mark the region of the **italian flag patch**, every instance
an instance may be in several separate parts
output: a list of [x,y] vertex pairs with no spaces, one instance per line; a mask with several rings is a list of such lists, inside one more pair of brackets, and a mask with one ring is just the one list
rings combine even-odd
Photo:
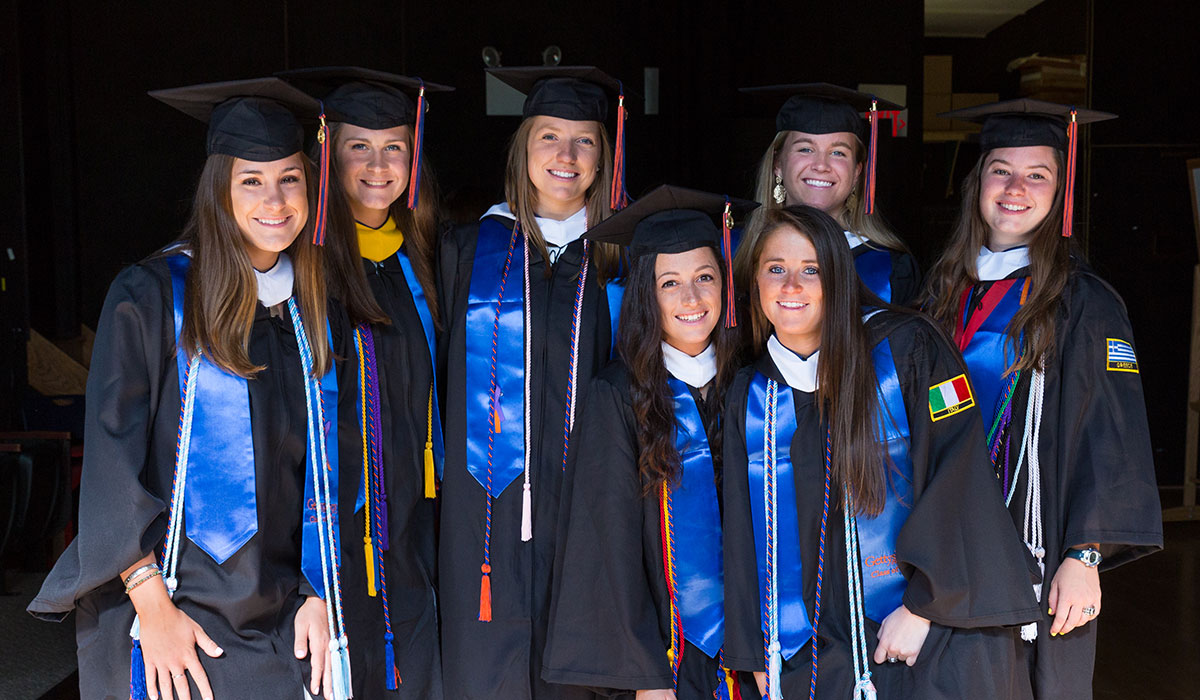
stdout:
[[968,381],[963,373],[956,377],[931,387],[929,391],[929,408],[932,421],[936,421],[959,412],[974,405],[974,399]]

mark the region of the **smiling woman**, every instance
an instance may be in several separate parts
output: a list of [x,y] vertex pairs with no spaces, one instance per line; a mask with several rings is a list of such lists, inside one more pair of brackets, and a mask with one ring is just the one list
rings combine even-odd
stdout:
[[[108,292],[92,355],[77,537],[55,566],[29,611],[56,619],[75,609],[81,689],[86,697],[299,698],[305,689],[332,699],[349,696],[344,629],[327,622],[341,616],[340,597],[328,580],[339,554],[325,524],[338,505],[337,425],[349,423],[336,387],[350,379],[333,358],[349,355],[347,322],[338,305],[327,302],[321,256],[311,237],[310,196],[318,186],[303,152],[296,113],[314,115],[317,103],[275,78],[177,88],[152,93],[157,99],[209,123],[206,159],[186,229],[176,242],[120,274]],[[326,429],[333,449],[321,450],[312,434]]]
[[583,233],[612,214],[614,155],[604,128],[610,97],[616,97],[618,120],[625,118],[619,83],[593,67],[492,69],[491,74],[526,93],[522,121],[510,142],[504,187],[505,201],[492,207],[477,224],[460,227],[444,238],[439,260],[439,284],[445,316],[446,408],[446,456],[441,505],[440,575],[443,669],[447,698],[590,698],[585,689],[547,683],[541,677],[549,609],[549,590],[558,537],[559,497],[570,430],[591,378],[610,358],[616,304],[610,301],[610,286],[621,252],[616,245],[583,240]]
[[1016,668],[1035,698],[1092,698],[1091,680],[1097,625],[1089,624],[1100,612],[1102,571],[1162,548],[1161,518],[1143,394],[1130,323],[1121,297],[1090,268],[1071,244],[1076,142],[1081,124],[1111,119],[1114,115],[1022,98],[941,115],[983,123],[980,135],[981,157],[963,183],[959,221],[930,277],[928,310],[954,338],[963,353],[988,432],[991,465],[1011,516],[1043,576],[1035,587],[1042,605],[1038,621],[1022,629]]

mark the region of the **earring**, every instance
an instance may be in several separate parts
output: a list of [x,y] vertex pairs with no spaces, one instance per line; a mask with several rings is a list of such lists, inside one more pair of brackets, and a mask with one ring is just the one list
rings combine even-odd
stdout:
[[773,198],[776,203],[782,205],[786,199],[786,191],[782,183],[782,178],[779,174],[775,174],[775,184],[772,193]]

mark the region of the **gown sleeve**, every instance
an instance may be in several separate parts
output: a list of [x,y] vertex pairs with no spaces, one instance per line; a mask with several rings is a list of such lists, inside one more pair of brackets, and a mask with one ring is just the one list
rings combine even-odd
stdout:
[[612,380],[615,373],[610,371],[593,380],[571,442],[567,471],[564,479],[559,551],[543,678],[552,683],[625,690],[671,688],[671,678],[659,622],[659,615],[644,566],[643,530],[658,527],[657,523],[647,522],[637,461],[636,433],[629,399]]
[[749,384],[754,372],[753,368],[744,368],[735,378],[727,394],[723,430],[723,537],[725,600],[725,636],[724,659],[729,668],[739,671],[763,671],[765,667],[763,634],[761,624],[758,572],[747,470],[748,466],[745,444],[745,411]]
[[1143,391],[1136,361],[1132,370],[1109,359],[1114,351],[1119,356],[1124,344],[1132,354],[1134,347],[1132,330],[1123,301],[1108,285],[1090,274],[1079,274],[1073,284],[1066,330],[1061,336],[1061,405],[1058,428],[1060,506],[1065,517],[1061,557],[1068,547],[1095,542],[1101,543],[1102,571],[1163,548],[1162,521]]
[[118,577],[121,572],[153,550],[165,535],[167,502],[146,487],[144,470],[148,461],[152,427],[163,382],[177,382],[173,353],[174,329],[170,314],[169,282],[142,266],[134,266],[121,272],[109,289],[98,325],[86,390],[85,449],[81,480],[77,536],[62,555],[27,610],[43,619],[60,620],[88,593]]
[[1038,605],[1033,593],[1029,561],[991,470],[979,409],[975,405],[934,420],[930,412],[929,389],[967,373],[964,363],[945,337],[924,318],[912,317],[891,336],[910,426],[914,505],[897,539],[897,556],[908,583],[903,603],[912,612],[947,627],[970,628],[1024,624],[1039,618]]

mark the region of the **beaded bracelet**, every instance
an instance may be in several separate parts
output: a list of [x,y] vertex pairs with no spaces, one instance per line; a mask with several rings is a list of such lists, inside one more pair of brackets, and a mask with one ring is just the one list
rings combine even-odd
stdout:
[[149,564],[137,569],[124,579],[125,594],[129,594],[134,589],[154,577],[162,574],[157,565],[153,564]]

